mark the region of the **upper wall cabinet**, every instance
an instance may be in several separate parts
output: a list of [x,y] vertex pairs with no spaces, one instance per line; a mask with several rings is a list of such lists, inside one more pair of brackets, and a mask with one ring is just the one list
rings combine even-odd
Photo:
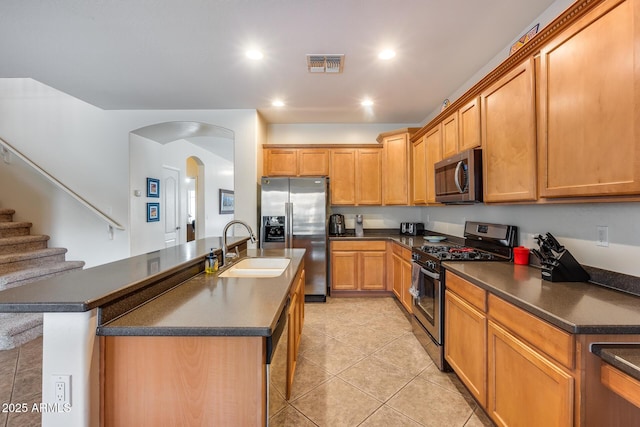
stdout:
[[482,116],[483,174],[484,196],[485,202],[536,201],[536,127],[534,81],[534,59],[530,58],[503,76],[481,93]]
[[412,165],[411,172],[412,192],[411,203],[414,205],[423,205],[427,203],[427,172],[426,141],[426,137],[423,137],[412,143],[412,148],[411,159]]
[[442,121],[442,156],[445,158],[455,155],[458,151],[458,145],[459,141],[458,134],[458,113],[457,111]]
[[459,109],[458,113],[459,129],[458,151],[460,152],[471,149],[481,147],[481,108],[480,97],[476,97]]
[[343,149],[331,149],[330,193],[331,193],[331,205],[382,205],[381,179],[382,148],[345,148]]
[[383,204],[388,205],[409,205],[410,201],[410,152],[409,141],[410,133],[406,131],[402,131],[397,134],[384,136],[382,139],[383,149],[383,184],[382,188],[383,192]]
[[640,25],[638,19],[640,15],[640,0],[609,0],[601,3],[541,49],[539,85],[540,89],[539,183],[541,197],[603,196],[640,194]]
[[424,137],[425,141],[426,159],[426,201],[428,204],[432,204],[436,203],[435,196],[435,164],[442,159],[442,126],[439,125],[428,131]]
[[264,167],[263,174],[266,176],[327,176],[329,173],[329,150],[324,148],[265,148],[263,152],[264,160]]

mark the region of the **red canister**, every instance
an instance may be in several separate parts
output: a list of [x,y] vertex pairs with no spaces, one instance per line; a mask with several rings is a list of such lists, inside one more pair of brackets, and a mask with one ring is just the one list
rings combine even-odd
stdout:
[[513,248],[514,256],[514,262],[515,264],[524,265],[528,265],[529,263],[529,256],[530,252],[528,248],[521,246]]

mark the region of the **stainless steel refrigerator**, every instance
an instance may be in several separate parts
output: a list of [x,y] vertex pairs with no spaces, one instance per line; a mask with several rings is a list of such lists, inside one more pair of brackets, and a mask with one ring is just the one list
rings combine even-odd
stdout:
[[327,287],[327,227],[328,179],[324,177],[312,178],[278,178],[262,177],[261,182],[260,247],[265,249],[274,248],[306,248],[305,259],[305,272],[306,276],[305,301],[326,301]]

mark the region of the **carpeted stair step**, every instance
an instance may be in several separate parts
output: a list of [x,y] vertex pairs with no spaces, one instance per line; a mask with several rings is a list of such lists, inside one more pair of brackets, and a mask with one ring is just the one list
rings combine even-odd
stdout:
[[7,350],[17,347],[42,335],[43,323],[43,315],[40,313],[0,313],[0,350]]
[[32,227],[32,223],[28,222],[0,222],[0,238],[9,237],[28,235],[30,234],[30,228]]
[[0,274],[8,273],[26,268],[45,266],[53,263],[65,261],[66,248],[46,248],[24,252],[0,255]]
[[19,236],[0,238],[0,255],[8,254],[12,254],[20,252],[31,251],[39,249],[47,248],[50,237],[46,235],[29,235],[25,236]]
[[37,267],[27,268],[17,271],[0,275],[0,290],[6,289],[23,285],[29,283],[52,277],[64,274],[73,270],[82,269],[85,263],[82,261],[65,261]]
[[12,209],[0,208],[0,222],[11,222],[14,214],[15,214],[15,210]]

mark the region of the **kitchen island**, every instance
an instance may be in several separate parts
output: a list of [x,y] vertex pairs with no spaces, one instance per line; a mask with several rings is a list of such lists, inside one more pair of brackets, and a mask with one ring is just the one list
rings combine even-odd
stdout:
[[[273,335],[287,311],[292,286],[304,279],[303,249],[269,250],[247,250],[242,256],[290,258],[289,264],[280,276],[269,278],[226,278],[203,274],[204,258],[211,247],[221,247],[220,238],[208,238],[44,281],[0,292],[0,311],[17,312],[44,312],[43,365],[43,403],[55,403],[53,375],[70,375],[69,405],[60,405],[59,410],[43,413],[42,426],[96,425],[162,425],[172,420],[165,415],[170,413],[180,421],[218,420],[218,424],[264,425],[266,416],[266,365]],[[247,239],[229,239],[231,247],[244,247]],[[121,413],[138,415],[139,419],[116,418]],[[239,424],[229,414],[241,415]],[[109,400],[109,394],[118,398],[122,401]],[[121,405],[127,402],[132,403],[127,409]]]

